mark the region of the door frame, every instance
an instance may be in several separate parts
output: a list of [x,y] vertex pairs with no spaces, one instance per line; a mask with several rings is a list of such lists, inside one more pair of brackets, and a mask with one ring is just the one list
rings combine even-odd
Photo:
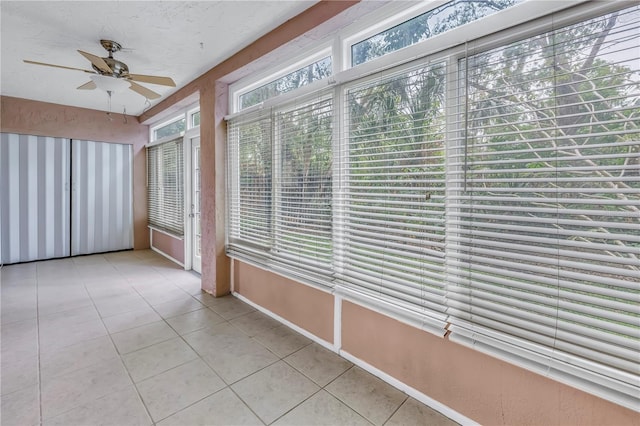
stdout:
[[184,223],[184,269],[189,270],[193,270],[193,222],[190,217],[193,194],[192,180],[193,172],[193,159],[192,154],[193,144],[193,140],[200,137],[200,128],[196,127],[186,131],[183,138],[184,178]]

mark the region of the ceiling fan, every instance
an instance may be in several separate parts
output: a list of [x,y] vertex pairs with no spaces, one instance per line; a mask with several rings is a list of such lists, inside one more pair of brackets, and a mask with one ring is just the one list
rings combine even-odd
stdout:
[[86,90],[92,90],[99,87],[109,92],[128,87],[131,90],[143,96],[148,99],[158,99],[161,95],[135,82],[140,82],[175,87],[175,83],[171,78],[167,77],[154,76],[137,74],[130,74],[128,66],[124,63],[118,60],[113,58],[113,53],[120,51],[122,47],[119,43],[109,40],[99,40],[104,49],[108,51],[108,57],[103,58],[89,53],[78,50],[78,52],[91,62],[93,70],[89,70],[59,65],[45,63],[28,60],[24,60],[25,63],[47,66],[66,69],[81,71],[92,74],[90,81],[78,87],[77,89]]

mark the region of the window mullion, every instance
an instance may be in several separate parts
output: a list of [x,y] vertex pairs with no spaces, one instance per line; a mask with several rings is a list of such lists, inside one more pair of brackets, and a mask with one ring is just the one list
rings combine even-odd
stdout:
[[272,148],[271,153],[272,168],[271,199],[271,227],[272,243],[270,247],[271,255],[273,255],[279,232],[279,201],[281,194],[280,184],[282,171],[281,156],[280,149],[281,151],[280,131],[278,123],[279,115],[272,107],[270,114],[270,119],[272,123],[270,135],[271,139],[270,143]]

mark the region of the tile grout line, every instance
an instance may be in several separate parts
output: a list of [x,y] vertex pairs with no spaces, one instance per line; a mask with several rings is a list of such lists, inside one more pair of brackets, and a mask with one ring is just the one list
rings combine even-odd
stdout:
[[[67,284],[74,284],[74,288],[80,284],[91,302],[91,305],[98,315],[109,339],[116,351],[120,364],[125,370],[130,380],[134,387],[139,402],[143,405],[149,421],[154,425],[167,419],[227,389],[229,389],[234,396],[248,411],[252,413],[261,424],[272,424],[279,421],[284,417],[318,395],[323,390],[330,396],[334,398],[359,417],[368,423],[373,423],[349,404],[327,389],[330,385],[338,380],[356,367],[362,368],[352,362],[349,367],[323,385],[318,383],[299,369],[285,359],[313,345],[315,342],[312,341],[301,346],[293,351],[282,356],[270,349],[255,337],[263,334],[267,331],[265,330],[255,334],[255,330],[251,331],[245,331],[241,326],[236,324],[236,322],[243,324],[243,322],[235,321],[261,311],[257,310],[245,312],[227,319],[217,312],[213,307],[218,306],[226,312],[233,315],[233,312],[239,312],[243,310],[242,307],[229,310],[227,304],[217,305],[210,305],[197,298],[197,294],[193,294],[175,283],[175,281],[182,282],[179,277],[172,279],[165,277],[172,287],[178,288],[192,299],[200,303],[202,308],[165,318],[156,309],[140,292],[138,288],[134,287],[134,279],[130,280],[126,270],[122,270],[116,266],[123,263],[115,259],[113,260],[105,258],[108,263],[113,267],[116,273],[112,279],[124,278],[127,287],[131,288],[133,292],[142,298],[152,311],[157,313],[164,324],[175,333],[175,336],[129,352],[129,354],[172,339],[179,337],[182,342],[195,353],[196,357],[192,360],[183,362],[164,371],[157,373],[150,377],[140,381],[143,381],[155,376],[174,369],[198,359],[219,378],[225,386],[185,406],[180,408],[163,418],[156,421],[152,417],[148,407],[143,398],[138,388],[138,383],[135,382],[124,361],[124,357],[128,354],[122,354],[116,345],[111,333],[110,333],[100,312],[96,303],[99,298],[97,294],[95,298],[88,289],[92,282],[88,282],[84,265],[79,265],[73,262],[68,266],[71,266],[72,280]],[[205,329],[210,326],[208,318],[203,321],[204,326],[184,333],[180,332],[172,326],[169,322],[171,318],[192,313],[205,308],[222,318],[221,322],[216,324],[222,325],[223,329],[230,328],[237,330],[243,335],[267,351],[275,356],[275,361],[232,382],[228,382],[221,377],[214,367],[210,365],[205,359],[184,337],[188,335]],[[277,364],[279,361],[283,361],[285,365],[289,367],[311,382],[319,388],[268,423],[259,416],[232,387],[234,385]],[[40,320],[53,314],[41,315],[39,302],[41,290],[47,290],[47,280],[41,279],[48,268],[37,262],[35,270],[36,336],[37,363],[38,410],[39,418],[38,424],[42,426],[45,422],[43,416],[43,394],[42,371],[43,362],[46,358],[42,358],[41,347],[41,339]],[[401,389],[404,397],[398,405],[380,424],[382,426],[386,425],[408,402],[412,397]],[[108,288],[112,284],[110,279],[100,284],[98,288]],[[164,276],[161,271],[150,265],[143,265],[145,269],[150,268]],[[65,411],[65,413],[81,406],[86,404],[82,404]],[[245,302],[231,295],[237,301],[243,304]],[[338,354],[333,354],[344,360],[350,361]],[[280,352],[287,352],[280,350],[280,345],[274,347]],[[290,329],[293,334],[300,334],[296,330]],[[276,327],[281,326],[288,328],[286,324],[278,324]],[[146,263],[145,259],[139,259],[139,262]],[[42,308],[48,308],[49,304],[45,304]],[[104,395],[95,399],[101,399],[107,395]],[[64,413],[59,413],[52,417],[53,418]],[[280,337],[288,339],[288,335]],[[49,293],[43,292],[43,297]],[[112,394],[118,392],[118,390],[109,393]],[[288,347],[295,347],[294,344]],[[269,330],[273,329],[274,327],[270,327]],[[190,283],[195,286],[196,283]],[[133,274],[132,278],[137,275]],[[250,326],[248,330],[252,330]],[[249,324],[244,322],[245,325]]]
[[[203,362],[205,366],[212,370],[213,372],[225,385],[224,387],[176,411],[161,419],[156,422],[152,416],[146,404],[139,391],[138,386],[131,376],[122,359],[122,355],[113,341],[112,341],[117,352],[123,363],[124,367],[132,381],[137,393],[151,420],[153,425],[155,425],[160,422],[194,405],[207,398],[208,398],[225,389],[229,389],[231,391],[235,394],[230,384],[227,383],[214,368],[210,366],[208,362],[188,343],[181,333],[174,329],[164,316],[159,313],[152,304],[148,302],[135,286],[131,285],[131,287],[149,306],[155,313],[159,315],[161,319],[170,329],[174,331],[181,340],[197,355],[197,359]],[[175,287],[181,290],[190,297],[195,300],[202,304],[203,308],[202,309],[208,309],[217,314],[210,306],[206,305],[199,300],[191,294],[185,291],[181,288],[172,283]],[[193,360],[188,361],[157,374],[156,375],[165,373],[188,363],[195,361]],[[262,421],[257,414],[253,412],[250,407],[248,407],[244,401],[238,397],[242,403],[254,413],[259,420]],[[229,320],[223,318],[226,323],[232,325]],[[145,347],[146,348],[150,347],[158,343],[163,343],[161,342],[157,342],[153,344]],[[187,313],[194,312],[201,309],[197,309],[196,310],[187,312]],[[192,332],[198,331],[202,329],[189,331]],[[168,339],[163,341],[164,342],[172,339]],[[110,339],[112,335],[109,333]],[[183,315],[179,314],[175,316]],[[118,270],[123,276],[123,274]],[[161,274],[163,273],[157,271]],[[127,279],[128,283],[130,281]],[[139,350],[145,348],[140,348]],[[145,379],[146,380],[152,377]],[[132,351],[132,353],[136,351]]]
[[[203,303],[191,295],[195,299],[202,303],[205,308],[220,316],[224,321],[218,324],[225,324],[238,330],[251,340],[257,343],[262,347],[271,353],[276,356],[277,360],[255,371],[248,375],[231,382],[227,382],[200,354],[197,350],[193,347],[184,339],[183,335],[176,330],[168,323],[163,316],[163,319],[179,336],[197,355],[200,360],[208,367],[225,383],[225,387],[217,391],[212,393],[164,418],[161,421],[174,415],[200,402],[205,399],[226,389],[230,390],[247,409],[249,409],[263,425],[268,425],[236,392],[231,386],[281,361],[298,371],[296,368],[290,365],[283,359],[291,354],[282,357],[271,350],[259,341],[236,325],[230,321],[259,311],[248,312],[229,319],[224,318],[209,305]],[[323,388],[321,387],[314,394],[292,407],[288,412],[294,409],[312,396],[319,392]],[[187,332],[186,334],[197,332],[206,328],[206,326],[201,328]],[[293,352],[294,353],[314,343],[310,343]],[[281,416],[269,424],[278,420]],[[235,297],[234,299],[243,302]],[[303,373],[299,372],[305,377]]]
[[[98,309],[94,299],[87,287],[83,282],[82,287],[88,295],[91,305],[95,310],[105,329],[107,333],[106,333],[113,345],[117,355],[121,363],[132,383],[140,399],[140,401],[146,410],[153,425],[155,425],[155,423],[147,408],[147,407],[138,390],[136,382],[134,381],[124,363],[123,356],[127,354],[121,354],[117,346],[113,340],[110,333],[108,329],[104,323],[104,319],[100,313]],[[57,414],[53,417],[67,413],[83,405],[79,405]],[[123,273],[113,264],[114,269],[120,276],[125,277]],[[37,303],[38,294],[37,290],[38,282],[36,275],[36,301]],[[37,310],[37,330],[39,330],[39,324],[38,307]],[[116,392],[113,392],[95,399],[98,400]],[[39,361],[38,370],[38,375],[40,375],[40,363]],[[68,311],[59,311],[63,313],[74,309],[76,309],[71,307]],[[149,302],[143,297],[143,300],[150,306]],[[109,259],[105,258],[106,262],[112,263]],[[40,424],[44,421],[41,415]],[[42,411],[42,407],[40,402],[40,412]],[[137,293],[137,289],[130,285],[134,289]],[[38,361],[40,354],[38,349]],[[38,335],[38,346],[39,344],[39,333]],[[75,262],[72,266],[76,267]],[[153,345],[149,345],[144,348],[148,347]],[[156,343],[162,343],[161,341]],[[141,295],[138,293],[141,297],[143,296]],[[139,349],[144,349],[143,347]],[[129,280],[126,281],[129,282]]]
[[320,388],[314,392],[306,398],[288,410],[283,413],[271,422],[269,425],[273,424],[294,410],[319,393],[324,390],[323,388],[318,386]]
[[[301,371],[300,371],[294,366],[288,363],[285,359],[293,354],[298,352],[309,346],[314,344],[315,342],[311,341],[307,344],[296,350],[286,355],[282,356],[278,355],[261,342],[248,334],[238,326],[232,323],[231,320],[256,312],[261,312],[256,310],[233,318],[227,321],[229,325],[234,327],[244,333],[248,337],[276,356],[278,360],[268,365],[263,367],[248,375],[239,379],[228,385],[229,388],[247,408],[255,414],[257,418],[265,424],[267,424],[244,400],[241,396],[237,394],[231,386],[268,368],[281,361],[285,364],[317,386],[318,386],[318,389],[306,398],[299,402],[276,418],[267,425],[273,424],[290,412],[294,410],[305,402],[325,389]],[[361,417],[365,418],[351,407],[345,404],[350,409]],[[353,367],[350,367],[331,381],[329,383],[336,379]],[[285,324],[279,323],[275,328],[281,326],[286,326]],[[295,330],[290,330],[295,333],[298,334]],[[242,301],[236,298],[236,300]]]
[[[225,319],[225,322],[230,326],[240,331],[247,337],[258,344],[278,358],[275,362],[269,364],[255,371],[248,375],[226,385],[236,396],[263,424],[267,424],[244,400],[240,395],[238,395],[232,387],[232,385],[241,381],[266,369],[281,361],[317,386],[319,389],[306,398],[295,405],[268,424],[270,425],[276,422],[281,418],[298,407],[311,398],[324,390],[324,391],[343,404],[349,409],[361,418],[372,424],[370,421],[352,407],[332,393],[324,388],[330,384],[353,368],[355,365],[353,364],[348,368],[330,381],[326,385],[321,386],[294,366],[288,363],[285,359],[293,354],[298,352],[309,346],[314,344],[315,342],[311,341],[307,344],[296,350],[284,356],[277,354],[270,349],[261,342],[233,323],[232,320],[251,314],[255,312],[261,312],[256,310],[257,311],[248,312],[230,319]],[[189,345],[208,366],[215,372],[215,368],[211,367],[200,355],[194,348]],[[204,306],[217,314],[217,313],[209,304]],[[288,328],[285,324],[280,323],[275,327],[284,326]],[[197,330],[193,330],[188,333],[191,333],[204,329],[204,327]],[[300,334],[295,331],[291,329],[292,333]],[[244,303],[241,299],[235,298],[237,300]],[[223,378],[222,381],[227,383]],[[189,405],[189,407],[195,404],[196,403]]]
[[[267,365],[259,369],[244,377],[243,377],[228,385],[228,387],[239,400],[265,425],[270,425],[274,423],[287,413],[294,409],[308,399],[322,390],[322,388],[319,389],[307,398],[297,404],[286,412],[269,423],[266,423],[231,386],[236,383],[237,383],[270,367],[281,361],[298,372],[298,370],[288,364],[284,358],[288,357],[290,354],[281,357],[263,344],[258,340],[253,338],[256,336],[250,336],[242,329],[231,322],[231,320],[260,311],[252,311],[238,316],[231,319],[227,320],[228,324],[245,334],[248,338],[257,343],[265,349],[275,355],[278,359],[274,362]],[[295,351],[292,354],[297,352],[314,343],[312,342]],[[243,303],[240,299],[234,298]],[[309,377],[308,379],[315,384]],[[299,372],[301,374],[306,377],[303,373]],[[231,297],[235,297],[232,294]]]
[[[248,375],[228,384],[223,380],[226,386],[221,389],[208,395],[193,403],[169,415],[168,417],[177,413],[225,389],[225,387],[229,389],[243,404],[247,408],[264,424],[265,423],[257,414],[231,387],[234,384],[273,365],[279,361],[284,361],[284,363],[317,385],[318,385],[318,389],[308,397],[296,404],[295,406],[288,410],[273,421],[273,423],[308,400],[319,393],[322,390],[327,390],[324,388],[351,369],[353,366],[348,368],[328,383],[323,386],[320,386],[295,367],[287,362],[285,358],[313,344],[313,341],[307,344],[290,353],[283,356],[278,355],[258,340],[254,338],[256,336],[251,336],[241,328],[231,321],[250,314],[253,312],[248,312],[229,319],[223,317],[224,321],[220,323],[238,330],[248,337],[250,339],[258,343],[262,347],[275,355],[276,361]],[[183,335],[176,330],[168,323],[167,319],[161,316],[162,320],[173,330],[175,331],[177,335],[187,346],[193,350],[199,359],[203,362],[217,374],[218,374],[184,338]],[[142,399],[135,382],[124,365],[129,377],[137,392],[153,424],[156,423],[151,416],[146,405]],[[87,285],[83,283],[83,289],[87,292],[93,306],[96,310],[104,326],[104,320],[97,309],[94,298],[88,290]],[[107,333],[118,354],[118,356],[123,364],[124,364],[123,354],[121,354],[107,329]],[[217,313],[210,305],[203,304],[203,308],[207,308],[217,314]],[[349,409],[353,411],[361,417],[363,416],[361,415],[350,406],[345,404]],[[115,268],[120,276],[124,276],[124,274],[117,268]],[[155,307],[145,300],[145,301],[155,312]],[[141,295],[135,287],[131,286],[137,294]],[[190,331],[190,333],[206,328],[206,326],[199,329]],[[192,298],[201,302],[190,294]],[[328,393],[334,397],[336,396],[330,393]],[[172,367],[172,369],[178,367],[178,366]],[[132,283],[128,279],[127,282]],[[161,419],[160,421],[165,419]]]
[[405,393],[405,398],[387,418],[382,424],[382,426],[386,425],[391,419],[401,408],[408,400],[409,399],[409,395]]
[[[174,329],[179,336],[187,346],[197,354],[198,358],[220,378],[225,385],[223,388],[173,413],[167,417],[167,418],[172,416],[221,391],[228,388],[238,399],[246,407],[261,421],[263,425],[267,425],[254,410],[238,395],[232,387],[233,384],[238,382],[251,375],[239,379],[234,382],[228,383],[202,356],[189,342],[184,339],[183,335]],[[227,319],[220,315],[208,305],[203,304],[203,306],[221,317],[225,321],[218,324],[228,323],[227,324],[237,329],[246,335],[246,333],[233,324]],[[260,371],[274,364],[279,361],[276,361],[258,370]],[[187,334],[196,332],[206,328],[204,327],[199,329],[190,331]],[[239,317],[250,314],[251,312],[238,316]],[[191,295],[194,299],[198,299]],[[173,329],[169,323],[168,325]],[[255,372],[251,374],[257,373]]]
[[264,425],[268,424],[258,415],[258,413],[253,410],[238,394],[230,385],[228,387],[229,389],[243,405],[249,409],[263,425]]
[[[253,341],[257,342],[259,345],[275,355],[277,359],[276,361],[250,374],[231,383],[227,383],[223,378],[223,382],[226,386],[221,389],[206,396],[179,410],[174,413],[172,413],[163,419],[157,421],[161,421],[187,408],[192,406],[205,399],[227,388],[233,392],[233,393],[243,404],[246,407],[262,422],[264,422],[251,407],[247,405],[243,399],[235,392],[231,386],[235,383],[240,381],[269,367],[279,361],[283,361],[289,366],[317,385],[313,380],[297,369],[286,361],[285,358],[311,345],[313,342],[305,345],[293,352],[284,356],[280,356],[265,346],[258,340],[253,338],[256,336],[251,336],[241,328],[233,323],[232,320],[246,315],[250,315],[252,312],[248,312],[233,318],[227,319],[223,317],[224,321],[219,324],[225,324],[226,327],[230,327],[237,329]],[[274,422],[276,421],[308,400],[319,393],[322,389],[326,391],[325,387],[340,377],[352,368],[354,366],[351,366],[324,386],[319,386],[317,391],[312,394],[308,397],[301,401],[274,420]],[[167,318],[160,316],[163,322],[177,334],[186,345],[194,351],[198,358],[210,368],[218,375],[214,368],[210,366],[196,350],[184,339],[183,335],[172,327],[167,320]],[[153,305],[150,304],[134,286],[130,284],[133,290],[144,299],[146,303],[150,306],[153,311],[157,313]],[[217,312],[210,306],[203,303],[203,308],[207,308],[217,314]],[[153,423],[156,423],[151,416],[146,405],[142,399],[143,404]],[[351,407],[346,404],[344,405],[364,419],[361,414],[356,411]],[[124,364],[123,356],[117,348],[116,349],[121,360]],[[137,391],[137,385],[129,373],[128,374]],[[97,310],[93,297],[89,294],[94,307]],[[194,332],[206,328],[206,326],[199,329],[189,331]],[[113,344],[116,345],[111,338],[111,333],[108,333]],[[197,300],[201,303],[198,299],[189,294],[193,299]],[[122,272],[118,270],[119,275],[124,276]],[[175,366],[166,371],[179,367],[180,366]],[[330,395],[335,398],[335,396],[329,392]],[[161,343],[162,342],[157,342],[153,344]],[[141,395],[137,392],[141,399]],[[130,283],[132,281],[126,280]],[[337,398],[339,401],[344,402]],[[179,364],[184,365],[185,363]],[[139,350],[144,348],[140,348]],[[86,284],[85,289],[86,291]]]
[[[156,423],[151,415],[151,414],[139,391],[138,387],[136,383],[133,379],[128,369],[127,369],[119,349],[113,340],[112,336],[107,327],[97,307],[93,298],[88,290],[85,284],[83,284],[91,300],[93,305],[97,312],[111,342],[115,349],[119,359],[133,386],[139,399],[147,414],[152,426],[156,426]],[[113,264],[115,270],[117,271],[119,275],[126,279],[123,273]],[[108,258],[104,258],[111,264],[112,262]]]

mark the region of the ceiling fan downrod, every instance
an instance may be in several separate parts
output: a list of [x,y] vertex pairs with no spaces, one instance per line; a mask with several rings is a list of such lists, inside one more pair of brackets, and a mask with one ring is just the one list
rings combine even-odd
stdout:
[[101,39],[100,42],[103,48],[109,52],[109,58],[113,58],[113,53],[120,51],[123,47],[118,43],[114,41],[110,40]]

